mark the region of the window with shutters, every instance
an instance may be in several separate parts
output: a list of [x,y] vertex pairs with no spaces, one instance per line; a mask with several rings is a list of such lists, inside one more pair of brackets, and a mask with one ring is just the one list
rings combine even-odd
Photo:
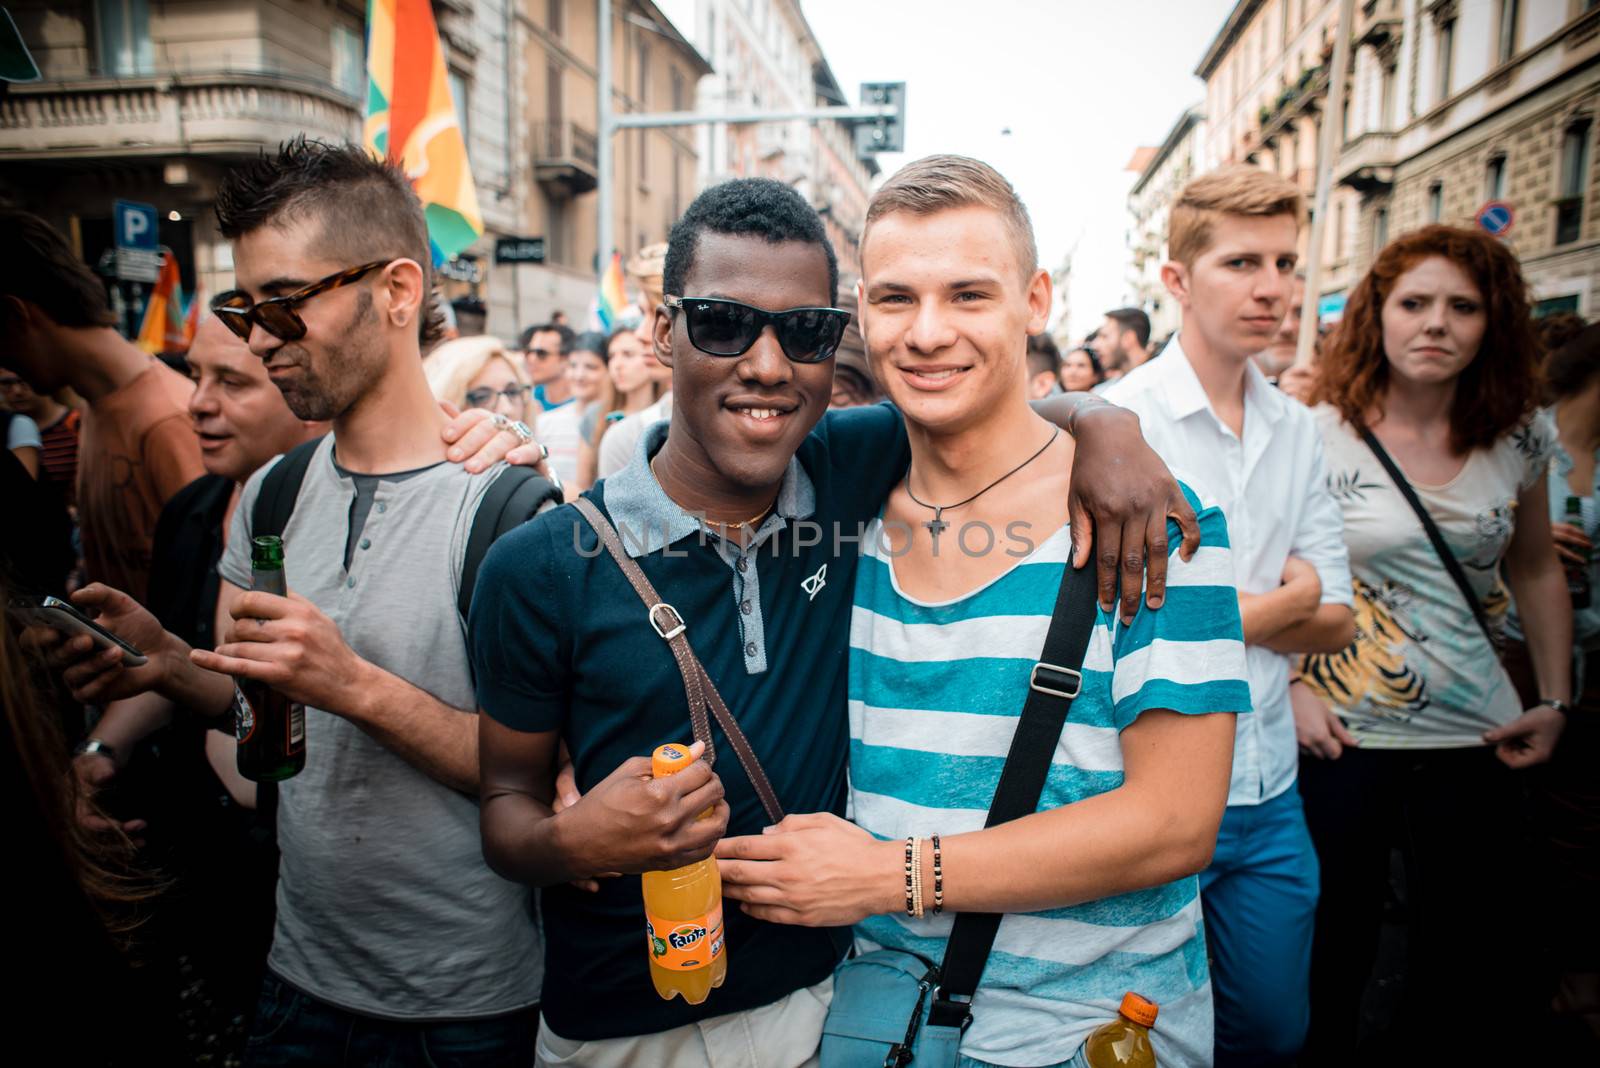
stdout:
[[1583,119],[1568,126],[1564,133],[1561,152],[1559,198],[1556,203],[1557,211],[1556,244],[1575,243],[1581,235],[1585,193],[1588,181],[1591,120]]

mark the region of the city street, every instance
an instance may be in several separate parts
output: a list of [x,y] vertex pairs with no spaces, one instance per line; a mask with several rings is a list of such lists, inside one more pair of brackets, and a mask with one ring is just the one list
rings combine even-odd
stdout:
[[0,0],[0,501],[0,669],[27,934],[14,1019],[24,1062],[75,1065],[615,1066],[1017,1068],[1600,1063],[1600,0],[105,0]]

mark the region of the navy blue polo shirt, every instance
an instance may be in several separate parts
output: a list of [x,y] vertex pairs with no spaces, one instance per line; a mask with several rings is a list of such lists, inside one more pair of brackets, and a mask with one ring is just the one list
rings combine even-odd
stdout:
[[[713,536],[662,492],[646,462],[670,432],[665,422],[647,429],[634,462],[587,493],[616,526],[630,555],[687,623],[687,637],[751,743],[786,812],[844,812],[848,742],[846,700],[849,622],[860,534],[907,468],[910,450],[899,412],[883,404],[827,414],[789,462],[774,512],[744,549]],[[683,682],[667,644],[650,628],[643,603],[576,508],[563,505],[497,540],[483,564],[472,602],[469,640],[481,709],[508,728],[527,732],[562,731],[581,791],[588,791],[630,757],[649,755],[658,745],[692,740]],[[555,885],[541,895],[547,961],[541,1009],[556,1034],[581,1041],[656,1033],[710,1017],[767,1005],[827,977],[848,944],[849,931],[769,924],[727,907],[728,979],[701,1006],[658,997],[649,978],[639,877],[602,880],[598,894]],[[731,809],[728,835],[759,834],[767,817],[737,758],[713,720],[717,765]]]

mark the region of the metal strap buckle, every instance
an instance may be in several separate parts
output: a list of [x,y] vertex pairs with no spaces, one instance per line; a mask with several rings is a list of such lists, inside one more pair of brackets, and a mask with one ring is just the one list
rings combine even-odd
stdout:
[[[670,604],[663,602],[652,605],[648,612],[648,616],[651,626],[661,638],[668,641],[686,631],[686,625],[682,618]],[[657,618],[657,612],[663,609],[671,615],[665,625]]]
[[957,998],[947,995],[942,986],[934,991],[934,999],[930,1007],[928,1022],[930,1026],[958,1026],[963,1035],[973,1021],[970,998]]
[[[1071,700],[1076,698],[1082,690],[1082,676],[1079,671],[1057,665],[1040,662],[1035,664],[1030,675],[1030,688],[1039,692]],[[1040,679],[1041,671],[1048,673],[1044,681]]]

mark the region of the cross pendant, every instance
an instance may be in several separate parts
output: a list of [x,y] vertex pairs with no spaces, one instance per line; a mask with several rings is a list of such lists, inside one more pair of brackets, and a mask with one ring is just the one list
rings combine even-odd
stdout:
[[942,520],[942,509],[936,509],[934,518],[932,520],[924,521],[923,525],[930,531],[935,545],[942,531],[948,528],[948,524]]

